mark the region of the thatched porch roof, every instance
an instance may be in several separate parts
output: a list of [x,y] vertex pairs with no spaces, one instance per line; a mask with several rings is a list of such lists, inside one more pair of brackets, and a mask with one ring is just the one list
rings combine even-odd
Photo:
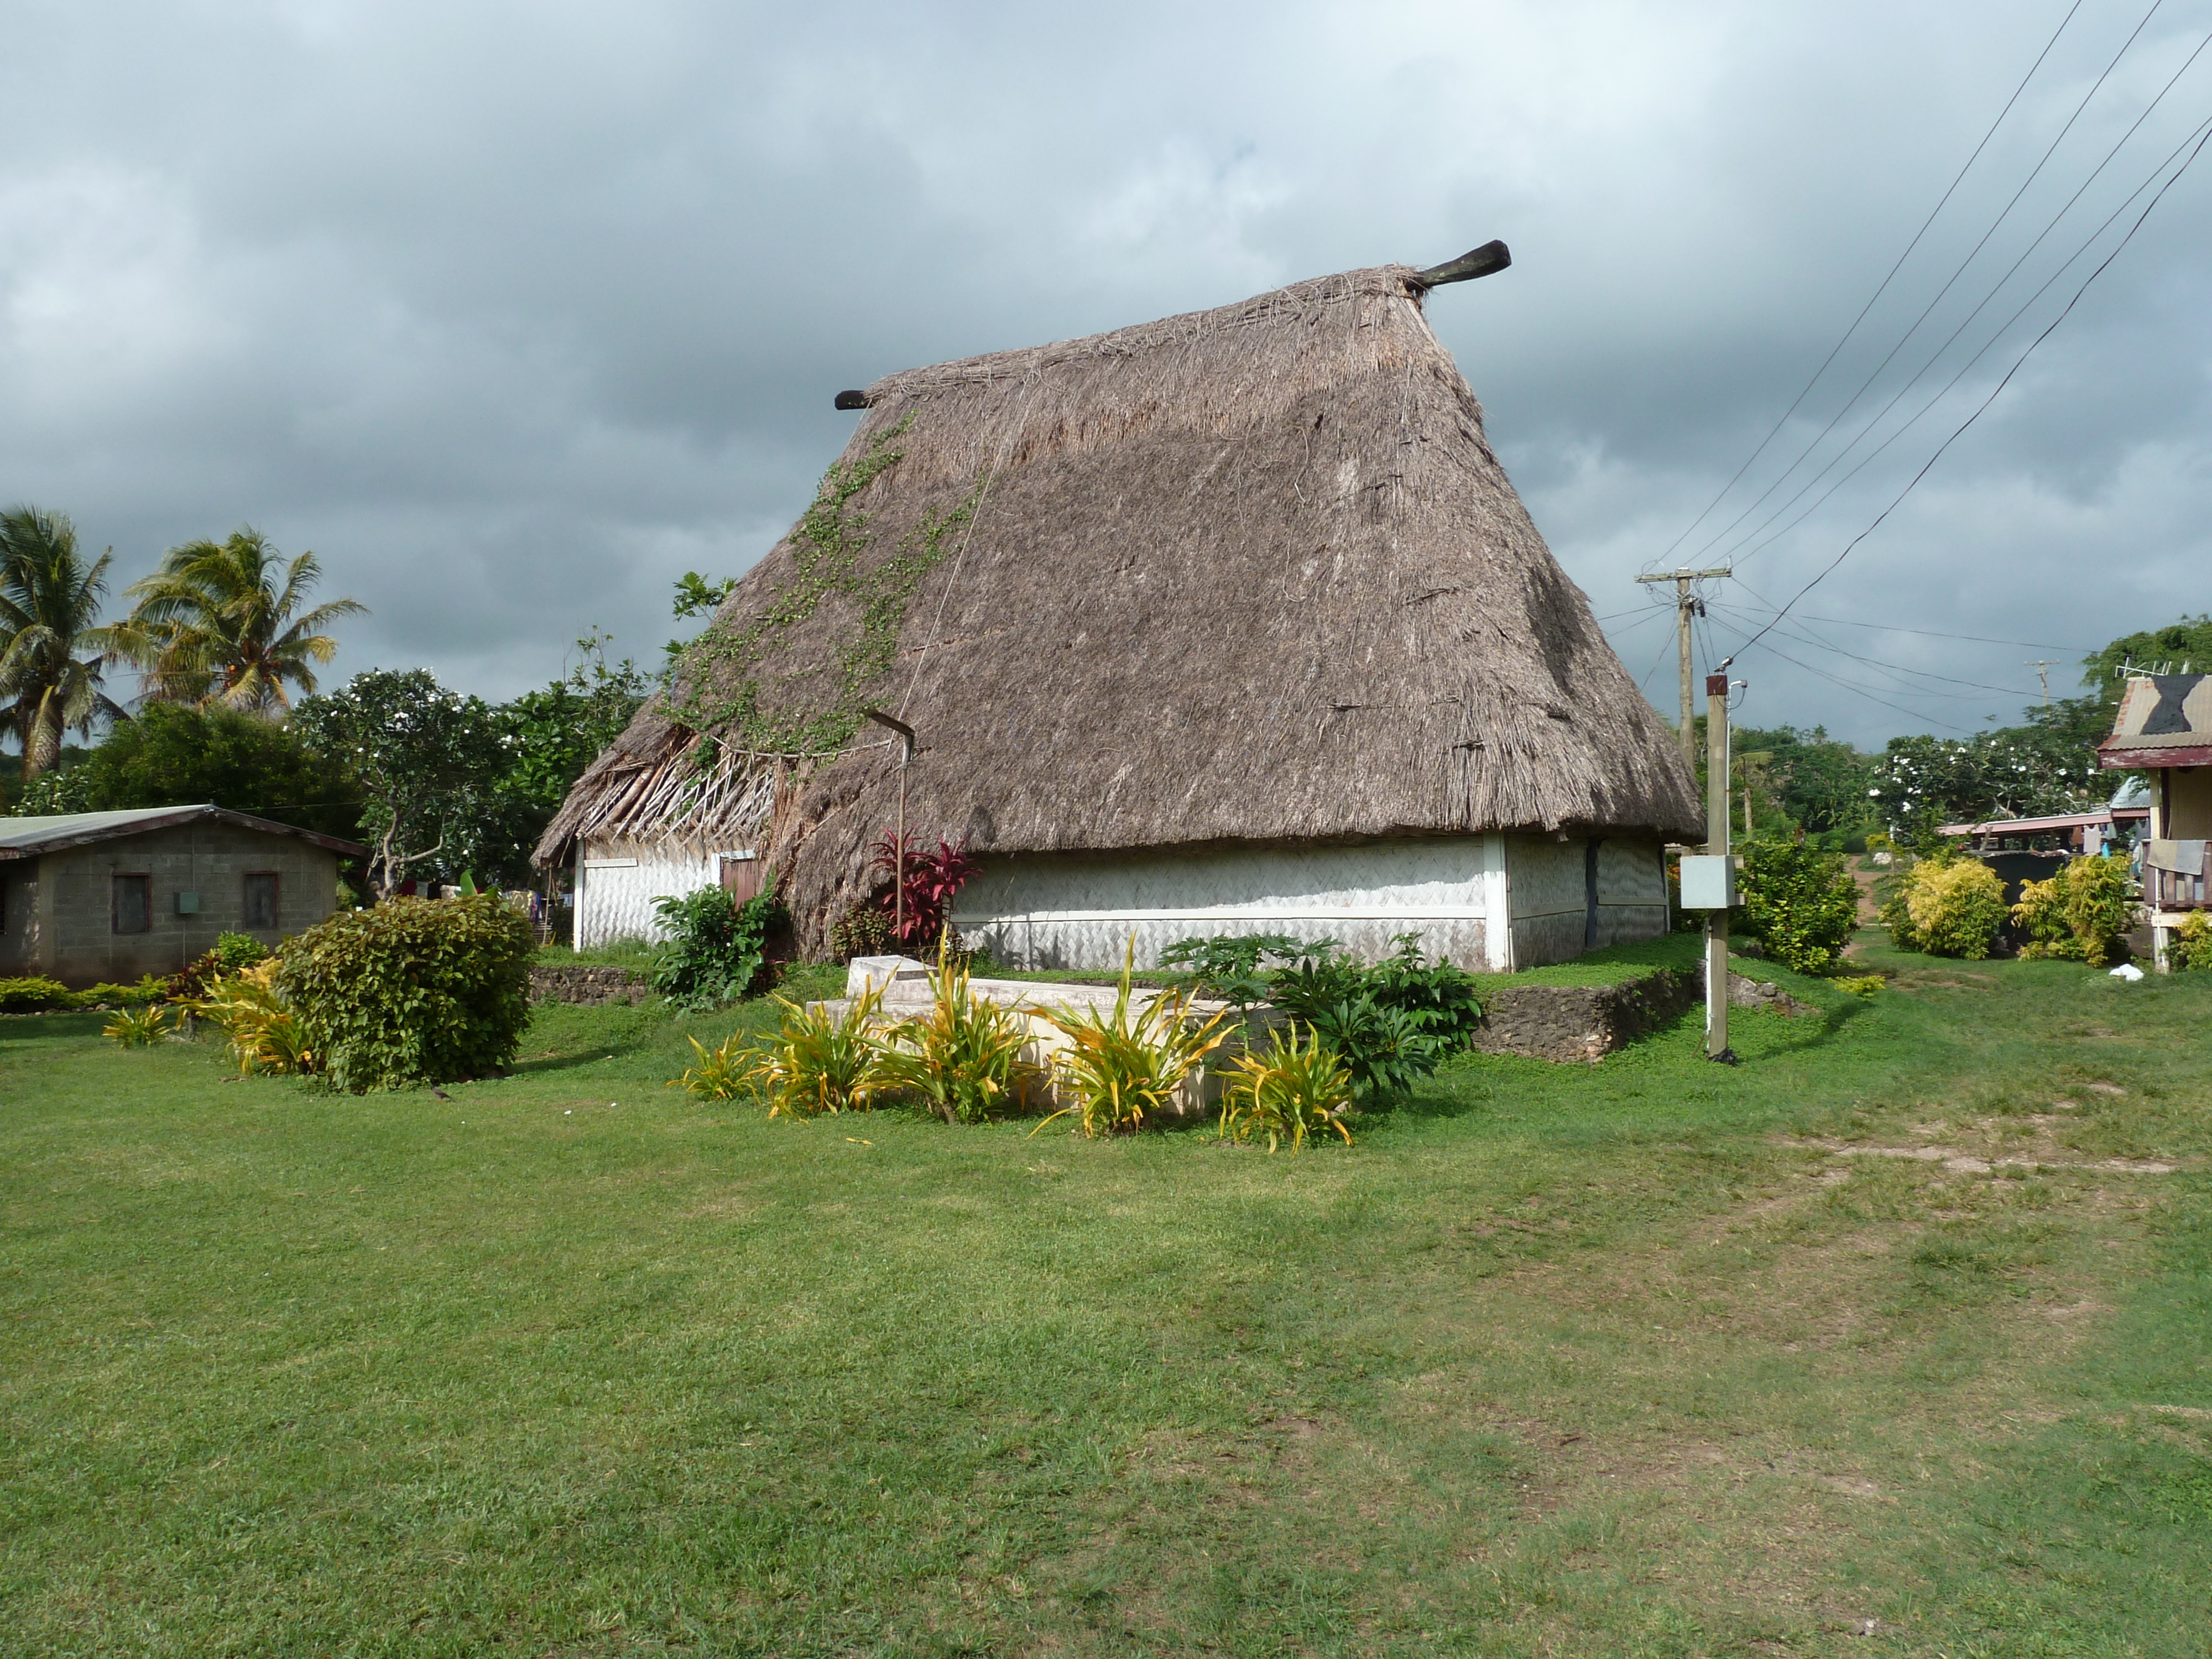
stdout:
[[[1630,678],[1537,532],[1485,437],[1480,404],[1426,323],[1417,274],[1394,265],[1309,281],[1237,304],[1077,340],[893,374],[868,388],[859,428],[811,514],[744,579],[693,650],[674,694],[653,703],[580,781],[538,849],[551,862],[580,834],[726,834],[750,815],[784,868],[802,919],[860,890],[866,848],[892,820],[896,752],[859,718],[870,705],[902,714],[921,735],[908,780],[908,826],[1001,853],[1533,829],[1595,829],[1698,839],[1704,817],[1671,732]],[[836,757],[788,763],[780,751]]]

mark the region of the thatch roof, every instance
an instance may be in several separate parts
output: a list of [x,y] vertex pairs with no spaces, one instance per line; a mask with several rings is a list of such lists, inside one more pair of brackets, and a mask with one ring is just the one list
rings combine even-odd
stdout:
[[[921,734],[908,779],[908,826],[997,853],[1583,828],[1700,839],[1704,817],[1673,735],[1630,678],[1535,529],[1485,437],[1480,405],[1423,316],[1424,283],[1395,265],[1309,281],[1237,304],[1073,341],[897,373],[867,388],[866,413],[813,511],[743,580],[692,651],[674,694],[653,704],[580,781],[538,850],[550,862],[580,835],[726,834],[750,816],[782,863],[801,923],[861,889],[866,845],[892,821],[896,754],[858,714],[871,704],[902,713]],[[770,751],[830,749],[842,757],[792,766],[763,758]],[[712,754],[720,781],[699,781],[700,756]]]

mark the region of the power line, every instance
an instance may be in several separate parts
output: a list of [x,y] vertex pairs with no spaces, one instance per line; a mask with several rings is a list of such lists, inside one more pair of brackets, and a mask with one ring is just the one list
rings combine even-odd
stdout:
[[[1862,665],[1970,688],[1978,691],[1991,691],[2025,698],[2033,696],[2033,692],[1935,673],[1869,657],[1824,640],[1794,625],[1788,630],[1790,637]],[[1931,695],[1955,698],[1961,701],[1978,701],[1962,693],[1940,691],[1929,687],[1905,685],[1899,688],[1916,695]],[[1740,614],[1735,607],[1716,605],[1715,608],[1731,614]],[[1755,623],[1759,618],[1753,617],[1746,619]]]
[[[2103,158],[2045,226],[1981,299],[1936,349],[1929,356],[1919,369],[1904,381],[1879,410],[1863,424],[1848,443],[1814,475],[1805,482],[1790,498],[1753,530],[1749,532],[1723,556],[1747,557],[1769,545],[1783,533],[1803,520],[1808,514],[1800,514],[1774,537],[1768,538],[1747,552],[1742,550],[1747,544],[1772,524],[1819,483],[1820,480],[1838,465],[1869,435],[1879,428],[1880,424],[1911,390],[1923,379],[1971,325],[1997,296],[2026,262],[2057,227],[2087,192],[2090,186],[2102,173],[2162,101],[2167,94],[2208,46],[2212,46],[2212,33],[2208,33],[2156,95],[2138,116],[2133,124],[2107,151]],[[2192,128],[2188,135],[2184,137],[2180,143],[2155,166],[2143,184],[2138,185],[2084,240],[2081,246],[2062,264],[2013,316],[1999,327],[1968,362],[1966,367],[1969,368],[1990,349],[2026,309],[2056,282],[2060,276],[2093,245],[2098,236],[2124,212],[2128,204],[2135,199],[2182,150],[2187,149],[2191,139],[2196,137],[2197,129]],[[1907,430],[1940,399],[1940,393],[1937,398],[1932,399],[1872,453],[1866,458],[1869,461]],[[1851,405],[1847,404],[1844,410],[1839,410],[1835,419],[1810,443],[1789,471],[1793,472],[1797,465],[1801,465],[1829,434]],[[1731,530],[1752,512],[1755,511],[1760,501],[1764,501],[1790,475],[1786,471],[1782,478],[1778,478],[1775,483],[1731,524]],[[1835,493],[1835,489],[1863,470],[1866,462],[1863,461],[1860,465],[1853,467],[1836,486],[1823,493],[1814,504],[1815,507]],[[1896,353],[1893,349],[1891,355],[1860,389],[1859,393],[1855,393],[1851,403],[1856,404],[1858,396],[1863,394]],[[1947,392],[1962,377],[1955,374],[1944,389]],[[1729,532],[1724,531],[1714,538],[1716,542]],[[1909,339],[1913,330],[1908,330],[1905,338]],[[1905,343],[1900,340],[1899,349]],[[1916,320],[1914,330],[1919,325]],[[1923,312],[1922,321],[1927,313]]]
[[2212,126],[2212,119],[2193,128],[2178,146],[2160,161],[2150,175],[2130,194],[2063,264],[2005,320],[1945,384],[1911,416],[1790,522],[1747,549],[1740,544],[1731,551],[1737,563],[1754,556],[1811,516],[1820,507],[1930,413],[2018,321],[2095,242],[2157,179],[2160,173],[2194,143],[2201,145],[2202,138]]
[[[1799,620],[1907,634],[1919,636],[2038,648],[2051,648],[2079,652],[2084,655],[2093,654],[2099,648],[2043,641],[2024,641],[1906,628],[1897,625],[1875,623],[1800,612]],[[1771,611],[1778,609],[1766,603],[1765,608]]]
[[2212,125],[2208,125],[2189,155],[2159,189],[2121,240],[2082,283],[2055,319],[2026,348],[1990,393],[1943,442],[1886,507],[1808,583],[1751,640],[1753,644],[1783,618],[1797,602],[1840,565],[1855,548],[1881,526],[1956,441],[1996,400],[2030,356],[2064,322],[2081,297],[2126,247],[2161,200],[2203,152],[2206,142],[2212,139]]
[[1762,645],[1760,636],[1753,635],[1736,648],[1738,655],[1757,645],[1780,659],[1869,699],[1917,720],[1954,732],[1971,736],[1971,728],[1960,726],[1890,701],[1874,691],[1792,657],[1771,645]]
[[[1694,556],[1700,557],[1759,507],[1814,452],[1886,369],[1974,261],[2048,162],[2087,106],[2164,2],[2154,0],[2152,5],[2078,103],[2063,126],[2018,189],[1946,282],[1863,384],[1775,481],[1722,531],[1716,532]],[[1911,381],[1896,395],[1901,398]]]
[[1729,482],[1654,562],[1664,562],[1729,493],[1814,389],[1903,267],[2011,111],[2080,8],[2082,0],[2075,2],[1928,216],[1860,312],[1793,401]]

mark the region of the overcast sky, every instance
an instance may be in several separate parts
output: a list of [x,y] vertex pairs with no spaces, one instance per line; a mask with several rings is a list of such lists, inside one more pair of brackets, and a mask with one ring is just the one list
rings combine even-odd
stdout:
[[[787,528],[850,429],[830,396],[895,369],[1221,304],[1307,276],[1396,260],[1428,264],[1503,236],[1514,269],[1432,296],[1430,315],[1486,406],[1490,434],[1562,565],[1590,596],[1632,672],[1671,713],[1672,660],[1639,570],[1736,553],[1742,580],[1711,585],[1716,656],[1826,565],[1903,489],[2124,234],[2148,193],[2093,243],[2090,234],[2212,111],[2212,51],[2189,70],[1888,419],[1767,530],[1748,538],[1939,349],[2212,32],[2212,0],[2162,3],[2122,54],[2149,0],[2084,0],[1945,209],[1820,384],[1713,514],[1678,539],[1775,425],[1905,249],[2067,15],[2069,0],[1811,6],[1733,4],[938,5],[224,3],[0,3],[0,496],[65,511],[131,580],[173,544],[253,523],[374,611],[344,626],[336,672],[422,664],[457,687],[500,697],[552,676],[588,624],[646,659],[671,635],[674,578],[741,573]],[[2045,657],[2063,694],[2083,651],[2212,605],[2212,441],[2206,427],[2212,156],[2188,173],[1982,417],[1799,611],[1740,664],[1752,722],[1820,723],[1858,742],[2014,720]],[[1975,259],[1809,462],[1753,505],[1905,335],[2064,129],[2063,138]],[[2027,308],[1941,403],[1796,526],[1753,553],[1915,411],[2025,302]]]

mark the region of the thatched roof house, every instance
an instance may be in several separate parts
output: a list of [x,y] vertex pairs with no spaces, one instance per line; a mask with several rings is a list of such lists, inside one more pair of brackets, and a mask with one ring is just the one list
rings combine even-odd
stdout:
[[1200,932],[1324,932],[1372,949],[1407,930],[1477,965],[1546,960],[1665,926],[1659,843],[1701,836],[1702,813],[1672,734],[1626,673],[1537,532],[1485,437],[1480,407],[1424,317],[1424,276],[1392,265],[1308,281],[1241,303],[1067,342],[897,373],[838,401],[866,411],[808,514],[741,582],[690,653],[679,678],[581,778],[538,849],[541,862],[578,861],[579,940],[642,929],[646,889],[712,881],[715,866],[773,865],[809,948],[869,886],[866,850],[895,815],[898,754],[864,711],[896,711],[921,733],[907,779],[907,823],[925,836],[966,837],[987,863],[956,915],[1010,955],[1069,964]]

